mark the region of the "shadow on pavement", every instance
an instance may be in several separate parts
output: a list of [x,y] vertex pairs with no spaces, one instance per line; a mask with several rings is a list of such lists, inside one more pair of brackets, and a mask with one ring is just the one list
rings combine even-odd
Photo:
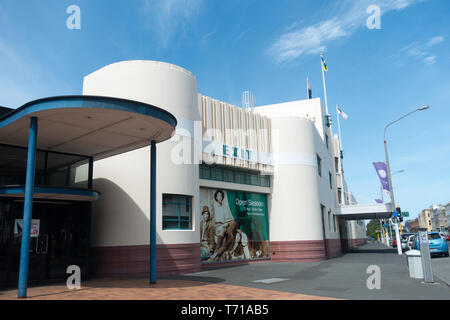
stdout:
[[211,284],[212,283],[217,284],[225,281],[225,279],[215,277],[180,275],[182,276],[163,277],[159,278],[155,284],[150,284],[148,278],[126,279],[94,279],[87,282],[85,286],[99,288],[172,288],[195,287]]
[[397,249],[391,249],[393,248],[387,249],[361,249],[355,248],[357,249],[349,249],[344,253],[375,253],[388,254],[397,253]]

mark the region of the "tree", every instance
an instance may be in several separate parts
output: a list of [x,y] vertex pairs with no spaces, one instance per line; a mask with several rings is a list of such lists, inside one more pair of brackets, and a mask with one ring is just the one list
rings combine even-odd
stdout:
[[380,227],[380,223],[379,220],[375,219],[372,219],[368,224],[366,230],[366,235],[368,236],[376,239],[377,237],[377,229],[381,228]]

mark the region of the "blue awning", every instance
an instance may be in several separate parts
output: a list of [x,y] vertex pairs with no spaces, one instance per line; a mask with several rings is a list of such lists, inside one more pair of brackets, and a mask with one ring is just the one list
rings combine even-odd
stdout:
[[[100,192],[94,190],[82,189],[78,188],[58,187],[36,186],[35,185],[33,195],[34,199],[57,200],[80,201],[86,201],[93,202],[98,200],[100,196]],[[25,190],[25,186],[10,186],[6,187],[0,187],[0,197],[17,198],[24,198]]]
[[39,127],[37,141],[37,148],[45,150],[90,156],[97,160],[150,145],[152,140],[158,143],[169,139],[174,135],[177,122],[176,118],[167,111],[151,105],[140,102],[117,98],[93,96],[62,96],[42,99],[30,102],[19,108],[0,117],[0,143],[26,147],[28,143],[28,130],[31,117],[38,117]]

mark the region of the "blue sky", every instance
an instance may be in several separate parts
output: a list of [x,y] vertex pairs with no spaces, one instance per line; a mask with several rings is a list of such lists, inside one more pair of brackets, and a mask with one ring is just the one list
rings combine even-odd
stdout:
[[[225,1],[207,0],[39,0],[33,1],[1,0],[0,8],[0,106],[17,107],[32,99],[55,95],[81,94],[83,76],[116,61],[138,59],[160,60],[185,67],[196,75],[201,93],[239,106],[242,91],[250,90],[255,94],[257,106],[306,98],[305,78],[309,77],[314,97],[323,97],[319,54],[323,51],[328,64],[327,83],[328,105],[336,124],[335,105],[339,104],[350,118],[342,122],[342,136],[345,155],[344,169],[349,187],[361,203],[373,203],[379,196],[379,181],[371,162],[384,161],[383,130],[387,123],[425,104],[430,105],[431,109],[410,116],[387,130],[392,171],[406,170],[393,176],[397,204],[415,216],[423,209],[431,205],[450,201],[450,0],[358,0],[350,1],[276,0],[229,0]],[[75,4],[81,8],[81,30],[68,30],[66,8]],[[370,15],[365,11],[372,4],[381,8],[381,29],[367,29],[366,21]]]

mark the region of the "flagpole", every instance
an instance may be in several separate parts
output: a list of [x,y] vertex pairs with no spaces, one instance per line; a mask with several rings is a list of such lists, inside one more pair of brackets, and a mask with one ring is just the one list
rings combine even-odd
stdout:
[[322,61],[323,56],[321,53],[321,64],[322,74],[324,90],[324,96],[326,111],[326,115],[328,115],[327,97],[326,90],[326,85],[325,78],[324,69]]
[[340,151],[342,151],[342,141],[341,137],[340,120],[340,115],[339,117],[340,113],[338,111],[338,106],[336,105],[337,120],[338,128],[339,137]]
[[307,84],[307,99],[309,99],[309,81],[308,76],[306,80]]

